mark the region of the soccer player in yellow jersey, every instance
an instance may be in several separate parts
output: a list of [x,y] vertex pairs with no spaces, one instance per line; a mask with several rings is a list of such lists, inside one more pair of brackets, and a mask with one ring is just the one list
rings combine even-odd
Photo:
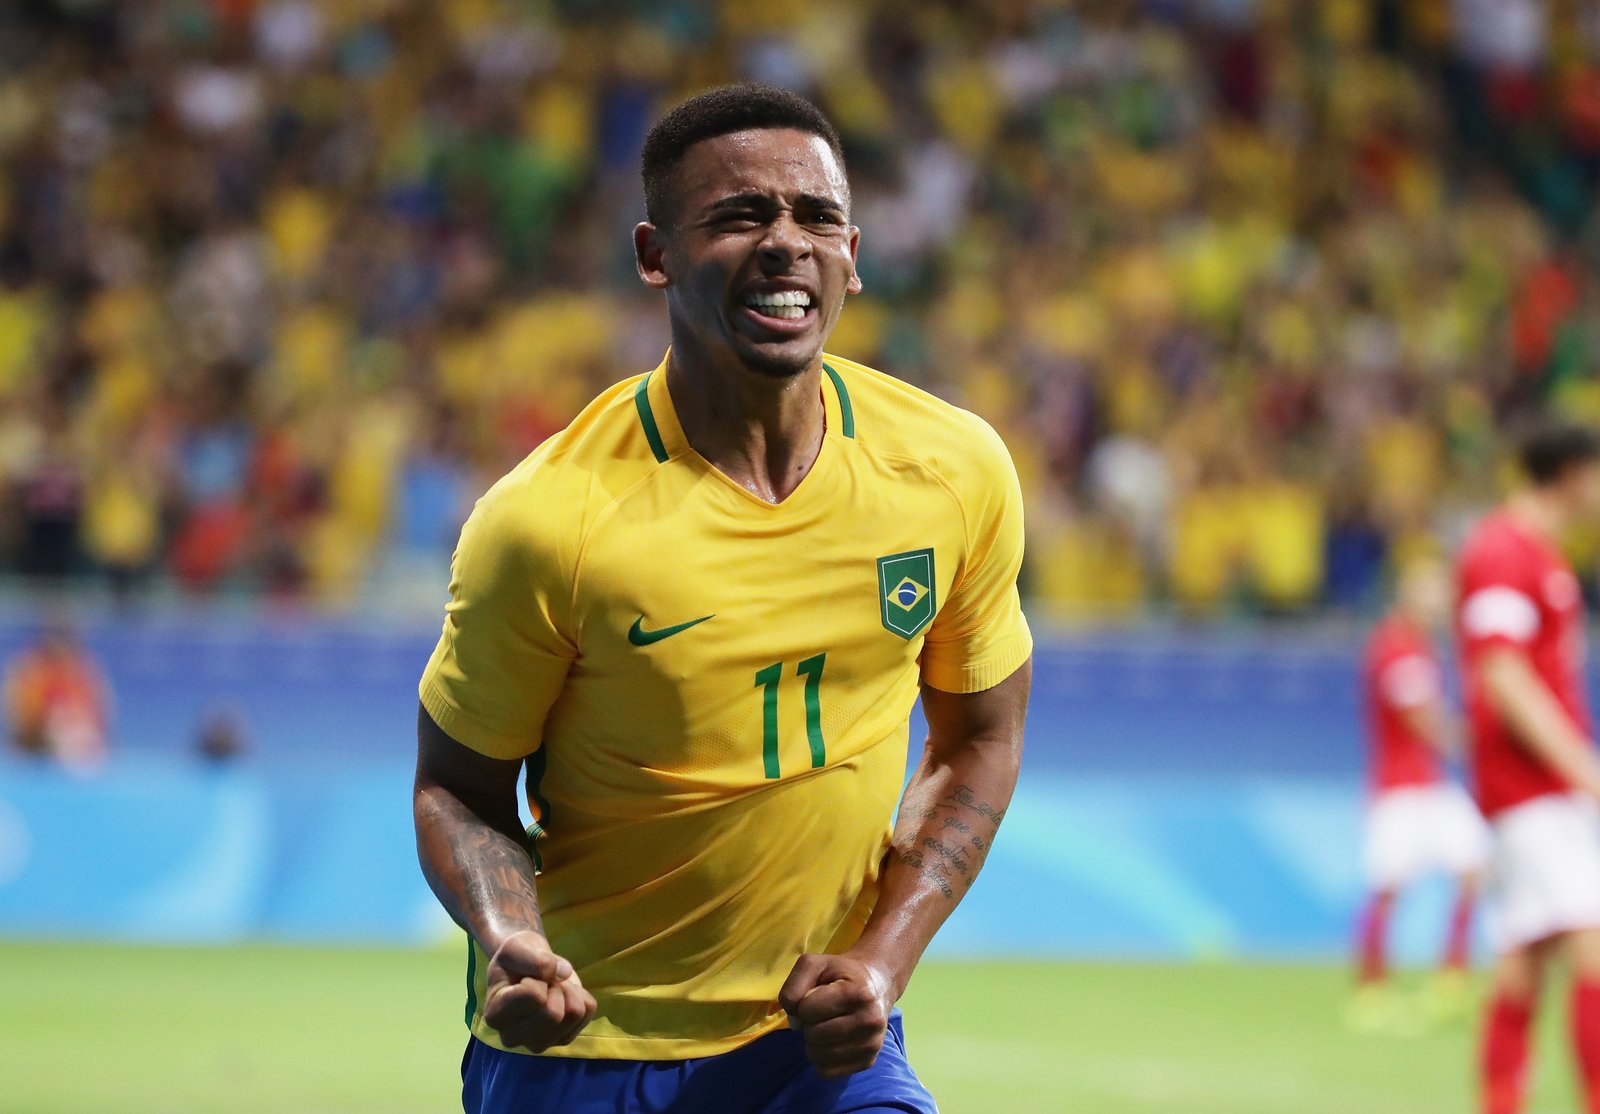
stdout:
[[[670,111],[649,134],[642,162],[648,220],[634,230],[640,277],[665,295],[673,347],[659,367],[614,386],[482,497],[460,537],[443,634],[421,680],[415,815],[421,865],[440,901],[470,935],[464,1108],[497,1114],[934,1112],[934,1103],[909,1066],[896,1004],[930,938],[974,882],[1015,788],[1030,674],[1031,638],[1015,590],[1024,539],[1019,485],[1003,443],[981,419],[823,349],[848,294],[859,291],[849,191],[835,129],[809,101],[767,86],[716,89]],[[930,734],[898,813],[911,710],[920,691]],[[531,827],[518,817],[517,778],[525,766]]]

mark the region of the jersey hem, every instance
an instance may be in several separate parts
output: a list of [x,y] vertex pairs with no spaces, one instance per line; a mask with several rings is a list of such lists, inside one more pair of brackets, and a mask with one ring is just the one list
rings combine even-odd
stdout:
[[1031,633],[1024,620],[1020,630],[978,659],[958,665],[941,665],[936,660],[925,664],[922,671],[922,679],[936,690],[957,694],[971,694],[995,687],[1011,676],[1030,656],[1034,646]]
[[1493,632],[1481,635],[1467,634],[1463,640],[1468,654],[1479,655],[1491,649],[1500,648],[1509,648],[1525,654],[1529,652],[1533,644],[1531,639],[1520,639],[1502,632]]
[[467,1026],[472,1035],[492,1047],[512,1054],[582,1060],[612,1060],[651,1061],[696,1059],[731,1052],[786,1026],[785,1016],[778,1014],[758,1027],[731,1037],[715,1039],[689,1038],[650,1038],[621,1036],[611,1037],[580,1035],[573,1043],[542,1053],[535,1053],[523,1048],[509,1048],[500,1042],[496,1033],[477,1017]]
[[1498,820],[1510,811],[1539,800],[1547,798],[1566,798],[1575,795],[1576,791],[1568,787],[1552,787],[1546,789],[1509,798],[1497,802],[1491,806],[1475,798],[1486,821],[1493,822]]
[[1391,793],[1420,789],[1436,788],[1451,783],[1442,773],[1426,776],[1418,775],[1371,783],[1368,788],[1368,796],[1372,802],[1376,802]]
[[419,697],[424,708],[443,732],[455,741],[485,756],[508,761],[521,759],[536,750],[538,746],[528,747],[526,739],[493,731],[471,718],[448,699],[431,678],[425,677],[419,685]]

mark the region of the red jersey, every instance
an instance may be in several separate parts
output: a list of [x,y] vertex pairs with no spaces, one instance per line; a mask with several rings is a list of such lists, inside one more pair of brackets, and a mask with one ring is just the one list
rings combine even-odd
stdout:
[[1375,794],[1406,787],[1429,786],[1442,780],[1442,769],[1434,748],[1406,722],[1406,713],[1440,698],[1442,693],[1441,672],[1436,654],[1424,633],[1406,619],[1393,615],[1376,626],[1366,645],[1363,678],[1371,756],[1370,785]]
[[1496,646],[1513,646],[1525,652],[1532,666],[1579,729],[1592,737],[1593,729],[1582,679],[1584,656],[1583,605],[1579,584],[1557,547],[1503,509],[1488,516],[1471,532],[1458,561],[1457,629],[1463,662],[1467,705],[1470,718],[1475,789],[1481,810],[1490,817],[1538,796],[1569,792],[1569,785],[1522,746],[1489,703],[1476,674],[1484,653]]

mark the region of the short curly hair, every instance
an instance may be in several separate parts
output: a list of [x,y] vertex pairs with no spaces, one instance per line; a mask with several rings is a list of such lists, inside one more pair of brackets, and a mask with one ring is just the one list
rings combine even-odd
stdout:
[[671,209],[670,174],[691,147],[701,141],[736,132],[755,129],[792,129],[816,135],[824,140],[842,165],[844,161],[841,140],[834,126],[816,105],[798,94],[764,83],[748,82],[716,87],[676,106],[660,118],[650,130],[644,143],[641,164],[647,219],[659,225]]
[[1572,421],[1546,419],[1531,425],[1520,438],[1519,455],[1524,471],[1535,486],[1545,487],[1558,482],[1574,467],[1600,460],[1600,436],[1592,427]]

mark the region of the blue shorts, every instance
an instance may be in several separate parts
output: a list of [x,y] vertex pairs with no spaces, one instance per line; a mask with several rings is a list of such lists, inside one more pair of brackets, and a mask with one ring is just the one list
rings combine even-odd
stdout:
[[467,1114],[937,1114],[936,1104],[907,1062],[901,1016],[894,1010],[882,1050],[873,1067],[844,1079],[827,1081],[819,1078],[806,1058],[802,1038],[790,1029],[777,1030],[733,1051],[704,1058],[670,1061],[607,1060],[536,1056],[501,1051],[472,1038],[462,1062],[463,1106]]

